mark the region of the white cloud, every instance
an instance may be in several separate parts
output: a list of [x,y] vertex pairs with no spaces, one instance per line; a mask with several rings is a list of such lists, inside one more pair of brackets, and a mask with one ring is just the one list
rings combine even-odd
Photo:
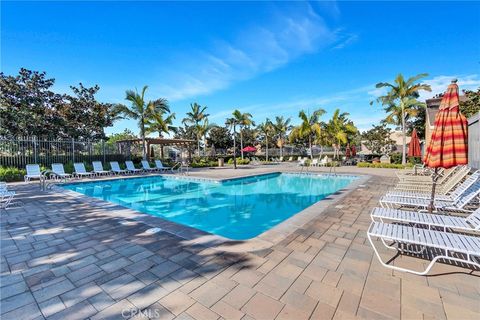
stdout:
[[280,9],[272,13],[272,19],[266,23],[245,28],[232,40],[228,41],[218,40],[213,42],[208,50],[194,52],[187,56],[183,55],[178,58],[176,63],[161,71],[162,77],[160,84],[151,87],[152,92],[166,97],[171,101],[181,100],[187,98],[211,93],[228,87],[235,82],[250,79],[260,74],[272,71],[286,65],[300,56],[316,52],[322,48],[333,45],[340,41],[337,46],[342,47],[355,40],[355,36],[351,34],[344,35],[340,32],[328,26],[320,15],[316,13],[309,3],[296,4],[292,10]]
[[431,98],[437,94],[444,93],[450,83],[453,79],[457,79],[458,81],[457,83],[461,91],[462,90],[471,90],[480,87],[480,79],[478,74],[473,74],[469,75],[445,75],[437,76],[432,79],[426,80],[423,82],[431,86],[432,91],[428,92],[422,91],[420,94],[420,99],[423,100]]

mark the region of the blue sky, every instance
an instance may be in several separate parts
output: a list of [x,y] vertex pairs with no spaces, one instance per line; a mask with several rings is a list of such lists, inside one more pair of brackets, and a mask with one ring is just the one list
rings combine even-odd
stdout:
[[[1,2],[1,70],[7,74],[16,74],[20,67],[43,71],[56,79],[55,90],[69,93],[69,85],[81,82],[85,85],[98,84],[101,88],[98,98],[106,102],[124,102],[125,90],[149,85],[148,98],[167,97],[179,123],[193,101],[207,106],[213,123],[222,124],[235,108],[252,113],[257,123],[278,115],[290,116],[296,123],[299,109],[314,110],[320,107],[327,110],[326,119],[337,108],[348,112],[359,128],[366,129],[384,117],[381,107],[368,105],[380,92],[373,86],[379,81],[392,81],[399,72],[407,76],[429,72],[426,82],[432,85],[434,93],[442,92],[453,77],[458,77],[461,90],[480,87],[480,2],[301,2],[137,2]],[[133,121],[122,121],[106,131],[110,133],[129,128],[136,130]]]

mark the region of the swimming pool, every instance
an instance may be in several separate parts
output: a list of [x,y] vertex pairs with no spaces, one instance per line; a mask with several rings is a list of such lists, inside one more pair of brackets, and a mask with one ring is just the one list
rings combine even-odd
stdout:
[[235,240],[244,240],[257,236],[313,204],[333,193],[348,186],[356,177],[352,176],[313,175],[280,173],[262,175],[219,181],[170,176],[153,176],[136,178],[65,184],[63,188],[110,202],[171,221]]

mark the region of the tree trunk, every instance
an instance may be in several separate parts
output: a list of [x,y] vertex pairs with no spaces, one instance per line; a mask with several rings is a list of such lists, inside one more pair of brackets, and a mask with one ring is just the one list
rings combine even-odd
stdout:
[[142,116],[141,121],[141,136],[142,140],[143,154],[143,160],[147,160],[146,157],[146,145],[145,132],[144,119]]
[[201,157],[200,152],[200,139],[197,135],[197,148],[198,156]]
[[313,160],[313,156],[312,145],[311,136],[309,136],[309,144],[310,156],[311,160]]
[[234,151],[233,152],[233,157],[234,169],[237,169],[236,156],[236,134],[235,125],[234,127],[233,144]]
[[403,104],[401,101],[402,113],[402,145],[403,143],[402,150],[402,165],[405,165],[406,163],[406,137],[405,118],[405,113]]
[[241,157],[242,161],[244,159],[243,146],[243,133],[242,135],[243,130],[241,128],[240,131],[240,143],[241,153]]

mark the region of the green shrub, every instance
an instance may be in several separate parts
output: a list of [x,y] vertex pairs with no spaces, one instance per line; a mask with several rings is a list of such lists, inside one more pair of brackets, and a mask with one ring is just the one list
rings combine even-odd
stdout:
[[[238,158],[236,159],[237,165],[245,165],[250,163],[250,160],[246,158],[242,160],[241,158]],[[227,163],[231,165],[234,163],[233,160],[233,158],[230,158]]]
[[357,167],[364,168],[381,168],[400,169],[410,168],[413,166],[410,164],[405,165],[407,166],[400,165],[402,164],[386,163],[373,163],[363,162],[359,162],[358,164],[357,162]]
[[13,167],[0,167],[0,181],[9,182],[19,181],[23,181],[26,171],[22,169],[20,169]]
[[218,166],[218,162],[214,160],[210,160],[209,158],[197,158],[189,165],[194,168],[205,167],[211,167]]
[[394,152],[389,155],[392,164],[401,164],[402,162],[402,153],[398,152]]

